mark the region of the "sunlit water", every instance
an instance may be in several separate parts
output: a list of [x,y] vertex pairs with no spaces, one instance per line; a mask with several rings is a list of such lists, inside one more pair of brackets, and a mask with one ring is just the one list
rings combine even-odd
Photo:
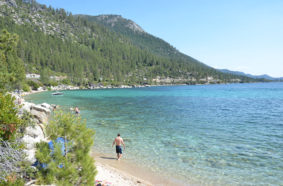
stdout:
[[114,148],[111,148],[111,144],[118,131],[122,135],[127,146],[125,153],[125,159],[132,160],[157,172],[169,173],[171,178],[182,178],[188,183],[194,183],[200,185],[283,185],[283,83],[258,83],[254,84],[242,84],[220,85],[155,87],[126,89],[88,90],[64,91],[64,96],[52,96],[50,92],[46,92],[29,96],[25,99],[38,103],[46,102],[61,105],[65,108],[77,106],[80,108],[82,117],[87,119],[87,126],[96,130],[95,148],[102,152],[114,154]]

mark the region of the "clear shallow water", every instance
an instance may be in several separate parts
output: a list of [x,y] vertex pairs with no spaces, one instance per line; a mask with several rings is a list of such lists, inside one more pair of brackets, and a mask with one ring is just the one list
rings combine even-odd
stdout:
[[61,105],[66,108],[76,106],[80,108],[82,117],[87,119],[87,126],[96,130],[95,148],[102,152],[113,153],[114,149],[111,144],[116,134],[120,132],[127,146],[124,158],[132,160],[155,171],[171,173],[169,177],[182,178],[188,182],[203,185],[283,185],[283,83],[258,83],[256,84],[241,84],[221,85],[187,86],[155,87],[131,89],[86,90],[70,91],[65,91],[63,96],[53,96],[48,92],[32,95],[26,98],[36,103],[46,102]]

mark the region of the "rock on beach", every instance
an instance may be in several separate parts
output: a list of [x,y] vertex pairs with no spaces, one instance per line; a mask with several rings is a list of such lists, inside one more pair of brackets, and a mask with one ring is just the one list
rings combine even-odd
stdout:
[[35,155],[36,149],[36,143],[38,143],[42,141],[47,141],[46,138],[44,131],[44,125],[48,124],[48,119],[52,110],[52,106],[46,103],[41,104],[37,105],[33,103],[26,102],[24,101],[20,110],[22,114],[24,110],[25,111],[29,112],[34,118],[35,124],[35,126],[30,126],[26,127],[24,134],[24,135],[21,139],[21,141],[25,143],[26,147],[24,151],[26,155],[26,160],[32,163],[36,161]]

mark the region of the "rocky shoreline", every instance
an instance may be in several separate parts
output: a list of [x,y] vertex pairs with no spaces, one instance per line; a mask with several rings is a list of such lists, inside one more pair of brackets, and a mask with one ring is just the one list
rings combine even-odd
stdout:
[[[105,85],[107,86],[100,84],[96,85],[91,85],[87,87],[81,87],[68,85],[64,85],[52,86],[50,88],[51,91],[55,91],[68,90],[73,90],[86,89],[90,90],[101,89],[106,89],[123,88],[140,88],[144,87],[161,86],[165,86],[163,85],[121,85],[117,86],[111,85]],[[42,86],[40,89],[41,90],[43,90]],[[168,84],[168,86],[172,86],[170,85]]]
[[48,124],[48,120],[51,114],[51,113],[56,106],[57,105],[51,105],[46,103],[38,104],[27,102],[20,96],[22,95],[12,94],[15,98],[15,105],[19,105],[19,116],[23,114],[24,112],[28,112],[32,118],[33,125],[25,128],[24,134],[22,138],[20,138],[20,141],[24,143],[27,147],[23,150],[26,155],[26,160],[32,164],[36,161],[35,155],[36,149],[36,143],[43,141],[47,142],[48,138],[45,131],[46,125]]
[[[130,85],[132,86],[126,85],[115,86],[111,85],[105,86],[101,85],[92,87],[82,87],[67,85],[65,85],[51,86],[50,89],[49,89],[45,87],[39,87],[38,90],[32,90],[28,92],[21,92],[20,94],[21,96],[25,96],[28,95],[42,92],[47,91],[55,91],[72,90],[90,90],[105,89],[109,89],[126,88],[135,88],[152,87],[167,86],[171,86],[188,85],[186,84],[167,84],[165,85]],[[15,94],[17,94],[16,92]]]
[[[26,127],[24,134],[22,138],[20,138],[20,142],[24,143],[26,148],[22,151],[25,153],[25,160],[29,162],[32,166],[36,161],[35,155],[36,151],[36,144],[42,141],[46,142],[50,141],[46,133],[45,129],[48,124],[49,119],[53,111],[58,105],[52,105],[45,103],[40,104],[36,104],[29,102],[25,101],[22,96],[27,94],[12,94],[15,98],[15,105],[19,106],[19,115],[21,115],[25,112],[27,112],[31,115],[34,125]],[[129,186],[138,184],[139,185],[152,185],[152,184],[121,170],[99,162],[96,165],[98,172],[96,179],[96,185],[114,185]],[[37,180],[32,180],[24,185],[33,185]],[[33,91],[28,94],[34,93],[43,92],[42,91]]]
[[[28,126],[25,130],[24,136],[21,139],[22,142],[26,144],[26,149],[23,151],[27,154],[27,159],[30,163],[34,163],[36,161],[35,154],[36,149],[35,145],[41,141],[48,142],[48,136],[46,136],[45,128],[48,123],[48,120],[50,116],[52,111],[56,108],[56,105],[52,105],[45,103],[40,104],[36,104],[29,102],[25,101],[23,97],[27,95],[48,91],[45,87],[39,87],[38,90],[33,90],[29,92],[15,93],[11,93],[14,98],[15,96],[15,105],[21,105],[19,111],[19,115],[24,114],[22,113],[26,112],[30,113],[34,126]],[[106,86],[100,85],[95,87],[85,88],[86,89],[101,89],[124,88],[138,88],[156,86],[163,86],[165,85],[136,85],[130,86],[126,85],[116,86],[110,86],[112,85]],[[81,88],[76,86],[66,85],[58,85],[60,86],[50,87],[51,91],[74,90],[80,90]],[[166,85],[167,87],[171,85]]]

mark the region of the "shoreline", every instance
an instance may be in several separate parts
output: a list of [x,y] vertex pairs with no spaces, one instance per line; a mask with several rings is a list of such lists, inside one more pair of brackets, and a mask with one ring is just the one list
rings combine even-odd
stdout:
[[130,86],[122,85],[118,87],[112,86],[107,86],[92,88],[84,88],[80,89],[79,87],[73,86],[67,86],[67,88],[65,87],[62,88],[61,86],[53,87],[49,90],[45,88],[44,90],[43,87],[39,87],[40,90],[32,90],[28,92],[26,92],[16,93],[12,92],[13,95],[19,95],[22,97],[34,94],[50,91],[64,91],[81,90],[95,90],[112,89],[126,89],[139,88],[152,87],[169,86],[185,86],[188,84],[168,84],[164,85],[144,85]]
[[[109,170],[110,168],[110,173],[114,174],[114,179],[122,175],[122,180],[125,180],[133,183],[129,185],[137,184],[142,185],[178,185],[182,186],[183,185],[188,185],[179,180],[166,177],[165,174],[163,175],[153,171],[148,168],[144,167],[142,167],[136,163],[123,158],[119,161],[115,158],[115,154],[107,154],[99,152],[95,151],[97,150],[92,149],[91,154],[95,161],[95,164],[99,166],[98,170],[102,170],[102,174],[101,176],[98,172],[96,180],[97,179],[106,178],[107,181],[107,177],[103,174],[104,172]],[[119,176],[116,175],[118,174]]]
[[[91,150],[92,156],[97,164],[97,170],[101,172],[97,174],[96,180],[99,180],[113,183],[113,185],[145,185],[184,185],[193,184],[187,180],[179,179],[172,174],[167,174],[165,169],[161,173],[150,170],[150,168],[146,168],[136,162],[122,158],[122,160],[118,162],[115,158],[116,157],[114,152],[110,154],[106,154],[100,151]],[[38,91],[32,91],[24,95],[29,95],[44,92],[49,90],[40,90]],[[183,86],[181,85],[163,85],[165,86]],[[83,88],[79,90],[84,90]],[[98,90],[103,88],[99,88]],[[133,88],[135,87],[130,87]],[[86,89],[89,90],[91,89]],[[94,145],[93,148],[94,150]]]
[[[162,175],[149,169],[150,168],[143,167],[134,162],[122,158],[121,160],[117,161],[114,154],[108,154],[102,153],[92,149],[91,154],[95,161],[95,164],[102,173],[98,173],[95,180],[104,178],[109,181],[105,175],[108,171],[108,177],[112,178],[113,181],[117,180],[117,177],[121,179],[122,181],[131,182],[129,185],[166,185],[177,185],[184,186],[189,184],[184,182],[186,181],[181,181],[173,178],[169,178],[169,174],[165,175],[165,174]],[[113,185],[118,185],[119,181],[118,181]]]
[[[118,180],[124,180],[125,177],[130,182],[122,185],[135,185],[144,184],[148,183],[148,185],[158,185],[151,181],[150,182],[150,178],[155,176],[151,175],[152,176],[148,178],[148,177],[138,173],[136,170],[140,170],[140,167],[143,167],[143,164],[139,164],[139,163],[138,159],[127,159],[127,153],[120,162],[120,163],[117,168],[115,157],[116,157],[114,151],[104,151],[103,148],[97,148],[98,152],[92,156],[96,161],[97,169],[99,172],[96,178],[98,180],[104,180],[108,181],[112,183],[116,183],[115,181],[111,181],[114,173],[114,177],[118,178]],[[201,179],[201,175],[194,175],[194,177],[190,177],[190,178],[191,179],[186,181],[187,185],[192,185],[205,184],[205,174]],[[174,181],[175,174],[171,174],[167,174],[168,179],[172,179]],[[131,169],[124,170],[124,167],[128,167],[128,165],[133,165],[134,167],[135,168]],[[100,152],[107,152],[107,154],[103,154]],[[225,177],[222,182],[227,181]],[[178,185],[180,184],[167,184],[169,185]],[[164,169],[160,171],[166,171],[166,169]],[[159,184],[160,185],[168,185],[166,184]],[[49,92],[45,93],[49,95]],[[153,167],[149,167],[150,170]],[[103,171],[107,172],[105,173],[105,175]],[[102,157],[106,157],[107,158],[102,158]],[[137,162],[135,165],[135,161]],[[103,172],[102,176],[101,172]],[[195,178],[197,179],[199,180],[195,180]],[[229,183],[229,181],[225,183]],[[114,184],[112,185],[116,185],[118,184]],[[197,181],[200,180],[200,182]],[[153,171],[155,170],[154,168]],[[173,176],[172,178],[170,177]],[[141,178],[143,179],[138,179]]]
[[[96,183],[101,183],[101,185],[129,186],[136,185],[146,186],[159,185],[176,185],[176,182],[173,182],[163,176],[159,175],[148,169],[141,167],[136,163],[122,158],[120,161],[116,161],[115,154],[103,154],[102,152],[98,152],[93,149],[95,148],[93,145],[91,152],[91,157],[95,160],[95,164],[98,172],[95,178]],[[19,94],[23,97],[27,95],[43,92],[47,90],[42,90],[38,91],[34,91],[24,94]],[[23,98],[22,100],[24,104],[35,104],[31,101],[27,101]],[[44,103],[38,104],[40,105]]]
[[115,185],[120,186],[118,185],[125,186],[129,186],[138,184],[141,185],[151,186],[153,184],[149,183],[145,182],[145,181],[138,178],[132,176],[126,173],[109,166],[105,164],[102,164],[96,161],[95,166],[96,166],[97,174],[95,179],[96,181],[96,183],[100,183],[103,185]]
[[[114,86],[101,86],[93,88],[80,88],[76,86],[66,85],[60,85],[55,87],[51,87],[51,90],[43,89],[43,87],[39,87],[40,90],[32,90],[28,92],[24,92],[20,93],[21,96],[25,96],[29,95],[43,92],[48,91],[62,91],[81,90],[92,90],[111,89],[127,89],[138,88],[153,87],[172,86],[191,86],[210,85],[217,85],[242,84],[246,84],[244,83],[217,83],[215,84],[168,84],[150,85],[140,85],[130,86],[126,85]],[[275,83],[273,82],[247,82],[248,84],[261,83]],[[15,93],[13,94],[17,94],[19,93]]]

